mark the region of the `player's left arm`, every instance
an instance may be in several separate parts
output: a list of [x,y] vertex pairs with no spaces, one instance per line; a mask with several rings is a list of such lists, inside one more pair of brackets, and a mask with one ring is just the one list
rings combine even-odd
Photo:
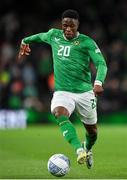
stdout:
[[102,54],[99,48],[96,43],[92,40],[91,40],[89,44],[89,48],[88,51],[91,58],[97,70],[96,76],[94,84],[94,86],[93,90],[96,96],[99,95],[101,95],[104,90],[103,87],[104,82],[106,77],[107,71],[107,67],[106,62],[103,55]]

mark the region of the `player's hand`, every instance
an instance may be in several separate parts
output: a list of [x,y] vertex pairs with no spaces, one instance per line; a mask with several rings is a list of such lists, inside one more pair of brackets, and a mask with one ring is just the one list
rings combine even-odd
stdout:
[[93,91],[94,91],[95,96],[101,95],[102,94],[104,90],[102,86],[98,85],[94,85]]
[[25,55],[30,55],[31,50],[29,46],[29,44],[22,44],[21,43],[20,48],[18,56],[18,59],[22,59],[20,58]]

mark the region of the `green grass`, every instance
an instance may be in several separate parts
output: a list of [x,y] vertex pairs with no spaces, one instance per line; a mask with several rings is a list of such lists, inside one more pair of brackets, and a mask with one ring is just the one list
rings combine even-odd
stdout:
[[[71,146],[64,140],[59,130],[56,126],[52,126],[40,125],[41,126],[29,127],[23,130],[1,130],[0,133],[0,178],[5,179],[59,179],[51,175],[47,170],[47,162],[50,156],[56,153],[63,153],[69,157],[71,162],[71,169],[69,174],[60,179],[119,179],[123,179],[127,178],[127,126],[99,126],[98,129],[99,129],[98,140],[96,144],[93,149],[94,155],[94,168],[90,170],[87,169],[85,165],[77,165],[75,153]],[[76,126],[79,137],[82,142],[84,135],[83,126]]]

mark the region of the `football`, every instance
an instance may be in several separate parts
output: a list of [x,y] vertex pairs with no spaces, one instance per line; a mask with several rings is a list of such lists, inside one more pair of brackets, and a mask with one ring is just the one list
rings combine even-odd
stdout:
[[60,177],[65,175],[69,172],[70,168],[70,161],[68,157],[63,154],[55,154],[53,155],[49,158],[47,166],[48,170],[52,175]]

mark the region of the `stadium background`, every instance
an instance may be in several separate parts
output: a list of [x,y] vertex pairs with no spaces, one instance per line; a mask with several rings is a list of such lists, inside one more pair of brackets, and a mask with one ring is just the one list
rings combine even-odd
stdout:
[[[42,0],[27,2],[12,0],[2,0],[0,7],[0,116],[3,117],[3,114],[9,113],[8,117],[12,111],[17,111],[23,109],[27,112],[27,122],[42,122],[46,123],[54,120],[53,116],[50,113],[50,102],[53,91],[53,76],[51,48],[45,44],[32,44],[32,54],[28,57],[24,58],[24,61],[19,64],[17,62],[17,56],[21,40],[23,37],[38,33],[47,31],[49,28],[56,27],[60,28],[61,15],[63,11],[70,8],[78,11],[80,15],[80,32],[90,36],[97,42],[105,57],[108,67],[108,74],[104,86],[105,90],[102,96],[98,100],[98,112],[99,122],[112,123],[110,122],[121,123],[126,123],[127,109],[127,22],[127,0],[100,0],[96,1],[92,0],[79,0],[81,1],[73,0]],[[93,81],[95,76],[95,70],[93,67]],[[74,114],[72,120],[77,119]]]
[[[125,140],[127,136],[127,86],[127,0],[39,0],[35,1],[1,0],[0,3],[0,179],[56,179],[47,170],[47,161],[52,154],[58,153],[62,153],[68,156],[71,162],[71,170],[63,179],[120,179],[127,179],[127,141]],[[96,144],[93,148],[94,156],[94,168],[90,171],[85,167],[77,164],[74,150],[63,138],[59,128],[55,123],[49,123],[55,120],[50,112],[50,102],[53,90],[52,65],[52,59],[50,47],[45,44],[32,44],[32,54],[19,64],[16,62],[21,39],[26,36],[48,30],[50,27],[60,27],[60,21],[61,13],[68,8],[76,9],[80,15],[80,32],[84,33],[94,38],[104,54],[108,67],[108,73],[105,84],[105,90],[102,96],[98,100],[98,139]],[[84,141],[85,133],[81,123],[77,123],[75,126],[81,142]],[[8,129],[14,127],[26,127],[25,120],[27,120],[27,128],[21,129]],[[78,122],[76,115],[72,115],[72,122]],[[92,67],[93,75],[93,81],[95,76],[95,69]]]

